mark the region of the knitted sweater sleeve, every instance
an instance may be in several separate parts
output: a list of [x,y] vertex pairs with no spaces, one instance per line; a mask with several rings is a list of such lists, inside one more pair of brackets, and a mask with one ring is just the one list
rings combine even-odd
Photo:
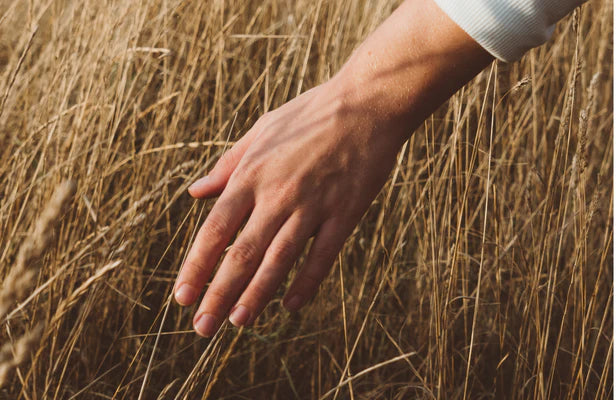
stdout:
[[554,29],[554,24],[587,0],[435,0],[436,4],[457,24],[486,50],[500,60],[510,62],[519,59],[525,52],[534,47],[541,45],[549,39]]

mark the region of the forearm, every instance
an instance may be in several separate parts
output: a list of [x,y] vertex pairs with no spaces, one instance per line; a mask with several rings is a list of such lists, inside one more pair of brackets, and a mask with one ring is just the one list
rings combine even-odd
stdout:
[[365,123],[386,128],[389,134],[398,136],[401,143],[442,103],[489,64],[493,57],[480,46],[460,28],[431,0],[406,0],[378,29],[373,32],[356,51],[333,79],[343,92],[349,109],[359,108]]

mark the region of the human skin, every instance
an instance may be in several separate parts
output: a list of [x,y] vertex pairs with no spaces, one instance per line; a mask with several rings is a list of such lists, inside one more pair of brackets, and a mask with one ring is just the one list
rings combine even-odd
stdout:
[[491,62],[493,58],[452,21],[430,0],[407,0],[355,50],[338,73],[328,81],[309,90],[275,110],[264,114],[255,124],[218,162],[208,175],[194,183],[188,191],[195,198],[219,197],[199,231],[178,276],[174,290],[176,301],[183,306],[196,302],[226,248],[245,222],[245,225],[224,257],[195,314],[193,324],[198,335],[213,336],[226,317],[236,326],[250,325],[263,310],[296,262],[310,238],[314,237],[308,254],[287,291],[282,304],[291,311],[297,311],[310,300],[329,271],[344,243],[386,181],[402,145],[419,125],[443,102]]

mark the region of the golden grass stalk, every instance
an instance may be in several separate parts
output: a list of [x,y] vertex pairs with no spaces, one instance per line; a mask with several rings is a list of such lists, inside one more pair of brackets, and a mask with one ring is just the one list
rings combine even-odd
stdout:
[[15,304],[23,299],[34,285],[38,274],[37,261],[50,244],[53,236],[54,229],[67,205],[71,200],[76,189],[75,183],[71,181],[65,181],[57,187],[42,213],[31,229],[19,250],[14,267],[10,269],[8,274],[4,280],[0,292],[0,319],[2,319]]
[[30,330],[20,337],[13,343],[9,342],[4,344],[0,349],[0,389],[6,384],[11,373],[18,367],[27,361],[36,350],[44,328],[44,324],[42,323]]

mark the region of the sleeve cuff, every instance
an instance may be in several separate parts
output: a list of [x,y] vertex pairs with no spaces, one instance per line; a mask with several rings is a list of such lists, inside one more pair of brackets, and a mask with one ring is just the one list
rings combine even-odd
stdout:
[[524,1],[498,0],[435,0],[436,4],[458,25],[488,52],[501,61],[510,62],[517,60],[530,49],[546,42],[551,36],[554,30],[554,25],[546,13],[538,11],[537,1],[530,0]]

